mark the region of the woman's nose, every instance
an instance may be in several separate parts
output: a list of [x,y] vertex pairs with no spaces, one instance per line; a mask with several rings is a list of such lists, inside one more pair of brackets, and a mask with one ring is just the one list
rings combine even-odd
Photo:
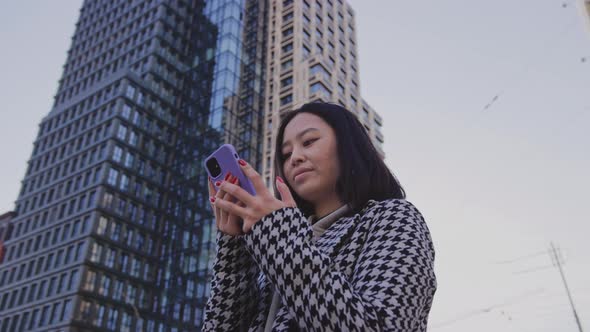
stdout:
[[303,154],[299,152],[299,149],[295,149],[292,151],[291,158],[291,164],[294,166],[300,163],[304,160],[304,158]]

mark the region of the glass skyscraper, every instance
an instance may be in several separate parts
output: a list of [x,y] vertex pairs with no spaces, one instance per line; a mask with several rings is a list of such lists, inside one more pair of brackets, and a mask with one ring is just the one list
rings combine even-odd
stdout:
[[41,122],[14,213],[5,214],[0,222],[4,242],[0,264],[0,331],[199,331],[209,290],[210,270],[215,253],[215,228],[207,193],[207,175],[201,162],[222,143],[233,143],[241,156],[255,166],[270,184],[271,140],[283,111],[311,100],[334,101],[348,107],[362,121],[379,149],[382,142],[381,118],[360,96],[354,17],[354,11],[342,0],[85,0],[82,7],[52,109]]
[[259,141],[264,83],[265,2],[244,0],[207,1],[199,0],[84,0],[52,109],[42,121],[16,205],[10,238],[5,241],[6,255],[0,266],[0,331],[48,330],[53,331],[165,331],[195,330],[200,327],[210,279],[209,268],[214,251],[214,226],[207,197],[207,176],[201,164],[204,158],[225,141],[234,144],[241,155],[255,165],[259,163],[261,145]]

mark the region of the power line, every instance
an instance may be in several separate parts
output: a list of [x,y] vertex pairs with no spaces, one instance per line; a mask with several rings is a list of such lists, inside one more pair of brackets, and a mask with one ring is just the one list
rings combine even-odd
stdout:
[[[449,320],[434,324],[429,327],[432,329],[439,328],[451,325],[464,320],[480,315],[489,313],[493,310],[501,308],[520,302],[533,296],[544,292],[546,290],[542,289],[539,289],[528,291],[516,297],[507,300],[503,302],[498,303],[478,309],[461,314],[454,318]],[[504,311],[500,311],[503,312],[506,314]]]
[[[508,84],[501,89],[500,92],[496,93],[480,111],[485,111],[489,109],[500,100],[500,99],[507,91],[509,92],[513,89],[519,84],[523,81],[532,66],[532,61],[529,61],[524,64],[520,73],[513,75],[513,79],[509,81],[513,84],[511,85]],[[566,25],[564,29],[558,32],[554,37],[543,44],[539,53],[545,56],[551,52],[545,50],[550,48],[551,46],[551,50],[557,49],[557,45],[570,30],[572,28],[575,26],[579,19],[577,16]],[[562,9],[567,9],[570,7],[568,1],[564,1],[562,4]],[[582,62],[586,62],[586,58],[582,57]]]
[[547,265],[549,266],[544,266],[536,267],[520,271],[518,271],[513,273],[514,275],[530,273],[531,272],[535,272],[537,271],[549,269],[555,267],[552,265]]
[[[573,312],[574,316],[579,332],[583,332],[582,326],[573,301],[569,287],[568,287],[562,267],[562,263],[564,260],[560,249],[556,248],[552,242],[548,253],[551,259],[553,265],[536,267],[512,273],[514,274],[524,274],[537,271],[544,270],[555,267],[557,267],[559,271],[567,294],[571,308]],[[515,262],[526,259],[527,259],[541,255],[538,253],[534,253],[536,254],[529,255],[516,259],[507,262]]]
[[[489,313],[497,309],[502,309],[499,313],[509,321],[513,320],[514,313],[505,309],[505,307],[521,302],[525,299],[546,291],[542,288],[526,292],[518,296],[503,302],[466,312],[446,321],[436,323],[430,326],[433,329],[449,326],[461,321],[466,320],[481,315]],[[548,265],[536,267],[525,270],[515,272],[512,274],[524,274],[548,269],[557,266],[560,271],[568,296],[570,304],[574,313],[579,332],[583,332],[579,318],[573,304],[573,301],[561,267],[563,260],[560,250],[556,249],[552,243],[549,252],[543,251],[533,253],[512,259],[494,262],[494,264],[510,264],[549,254],[554,265]],[[553,306],[556,308],[563,308],[563,304]],[[558,295],[554,293],[552,296]]]
[[579,332],[583,332],[582,326],[575,308],[571,294],[565,278],[565,276],[562,269],[560,260],[560,256],[558,256],[558,252],[553,243],[551,243],[551,247],[554,259],[558,268],[567,293],[570,304],[577,324],[579,331]]
[[536,257],[544,255],[548,254],[547,253],[546,251],[540,251],[538,252],[516,258],[508,260],[500,261],[494,263],[497,264],[507,264],[516,262],[529,259],[529,258]]

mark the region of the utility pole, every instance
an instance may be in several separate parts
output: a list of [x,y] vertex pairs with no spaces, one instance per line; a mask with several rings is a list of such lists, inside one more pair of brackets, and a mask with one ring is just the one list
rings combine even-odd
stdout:
[[550,253],[555,259],[555,261],[560,273],[570,302],[573,312],[579,331],[579,332],[583,332],[582,326],[575,308],[570,291],[565,278],[563,271],[562,272],[561,262],[556,249],[553,243],[551,243],[551,249]]

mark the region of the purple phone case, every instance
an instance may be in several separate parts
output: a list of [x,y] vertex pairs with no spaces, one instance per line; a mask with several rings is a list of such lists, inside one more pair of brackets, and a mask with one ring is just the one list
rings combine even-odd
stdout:
[[[214,182],[223,180],[228,172],[235,176],[238,176],[239,182],[241,187],[252,195],[256,195],[254,187],[250,180],[243,173],[239,164],[238,163],[239,157],[234,147],[230,144],[224,144],[204,160],[204,165],[208,174]],[[208,160],[214,157],[216,158],[221,168],[221,173],[217,177],[213,177],[206,166]]]

